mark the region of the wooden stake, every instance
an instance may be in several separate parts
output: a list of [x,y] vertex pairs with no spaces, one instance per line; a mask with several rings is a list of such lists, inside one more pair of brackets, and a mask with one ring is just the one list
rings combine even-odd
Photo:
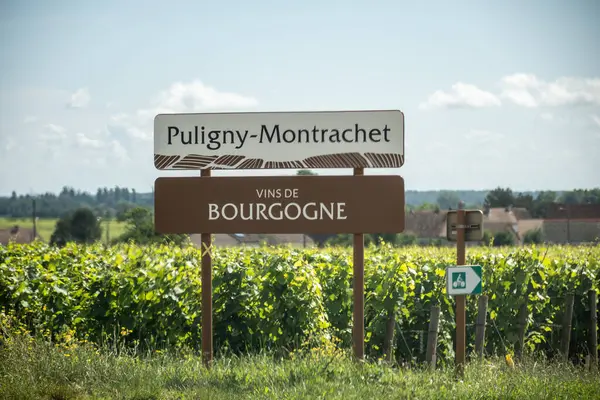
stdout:
[[384,346],[384,353],[387,361],[391,362],[393,359],[394,348],[393,343],[395,327],[396,320],[395,319],[395,311],[389,311],[386,323],[386,330]]
[[518,328],[518,342],[516,348],[515,356],[518,358],[522,358],[524,351],[524,345],[525,337],[527,329],[528,316],[529,312],[528,307],[528,295],[526,294],[523,301],[519,309],[518,316],[517,324]]
[[435,369],[436,365],[437,351],[437,346],[439,326],[440,308],[439,306],[432,306],[430,312],[430,318],[427,341],[426,360],[429,367]]
[[565,307],[563,317],[561,337],[561,355],[564,361],[567,361],[569,356],[569,351],[571,332],[571,328],[573,312],[574,300],[574,294],[567,294],[565,300]]
[[[353,296],[354,300],[353,305],[353,333],[354,353],[357,360],[364,360],[364,235],[361,233],[355,233],[353,239]],[[363,168],[354,168],[354,176],[363,176]]]
[[589,346],[589,350],[591,355],[590,362],[590,366],[592,370],[597,369],[598,365],[598,347],[597,324],[597,295],[595,290],[590,290],[588,294],[589,298],[590,316],[590,327]]
[[[212,310],[212,277],[211,238],[211,233],[201,233],[201,266],[201,272],[202,308],[202,342],[203,362],[205,366],[210,367],[213,360],[213,343]],[[200,171],[202,177],[211,177],[211,169],[204,169]]]
[[[464,370],[466,347],[466,295],[455,295],[456,303],[456,358],[455,360],[458,374],[462,375]],[[465,211],[461,205],[457,211],[457,266],[465,265]]]
[[479,358],[483,358],[483,351],[485,344],[485,331],[487,311],[488,299],[488,295],[481,295],[478,300],[478,309],[476,325],[475,352]]

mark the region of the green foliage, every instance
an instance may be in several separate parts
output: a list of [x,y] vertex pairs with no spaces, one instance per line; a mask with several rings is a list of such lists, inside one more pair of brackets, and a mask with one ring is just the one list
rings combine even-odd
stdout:
[[494,237],[492,233],[488,230],[484,230],[483,237],[482,241],[481,242],[483,246],[493,246],[493,241]]
[[[198,349],[201,341],[201,251],[196,248],[158,244],[147,246],[124,244],[113,246],[68,244],[60,249],[37,242],[31,245],[12,244],[0,248],[0,303],[33,332],[46,332],[54,338],[69,328],[79,337],[100,343],[125,330],[124,341],[129,345],[152,348],[189,346]],[[352,310],[352,250],[347,248],[312,249],[272,248],[214,248],[213,254],[213,301],[214,341],[215,351],[256,352],[266,349],[289,352],[304,343],[324,343],[332,338],[348,349],[351,344]],[[488,354],[503,354],[516,346],[517,325],[516,314],[526,299],[529,313],[526,346],[531,351],[553,352],[552,340],[559,335],[554,325],[560,323],[565,294],[574,293],[576,297],[571,350],[573,355],[584,354],[589,329],[587,291],[598,290],[600,275],[600,249],[592,247],[560,247],[540,248],[534,246],[518,248],[469,247],[466,263],[483,265],[483,293],[489,296],[489,325],[486,340]],[[453,361],[454,300],[445,293],[445,267],[455,265],[456,255],[454,248],[406,247],[399,250],[386,244],[365,250],[365,313],[366,353],[374,358],[382,355],[387,317],[394,315],[396,322],[394,353],[396,359],[419,362],[424,359],[430,307],[435,304],[441,308],[438,360],[441,364]],[[476,295],[467,299],[467,323],[474,324],[476,316]],[[474,328],[469,324],[467,342],[470,351],[474,342]]]
[[490,191],[487,195],[484,201],[484,206],[493,208],[500,207],[508,207],[514,205],[514,196],[512,190],[509,188],[504,188],[498,187],[495,189]]
[[168,243],[176,245],[180,245],[188,241],[188,235],[166,235],[156,232],[155,229],[152,210],[142,207],[135,207],[124,213],[122,219],[127,225],[125,232],[114,241],[115,243],[124,242],[133,242],[139,244]]
[[57,221],[54,231],[50,239],[50,243],[60,246],[64,246],[67,242],[86,243],[92,243],[98,240],[102,235],[100,224],[98,218],[91,209],[84,207],[76,210]]
[[[363,234],[365,246],[385,244],[390,244],[394,246],[409,246],[417,243],[417,236],[410,234],[403,233],[399,234]],[[339,234],[329,237],[324,243],[329,246],[353,246],[353,234]]]
[[20,333],[6,336],[6,345],[0,348],[0,398],[26,400],[53,399],[177,399],[273,400],[286,399],[306,400],[375,399],[379,400],[422,399],[600,399],[600,380],[597,372],[586,371],[569,363],[549,362],[540,358],[525,357],[517,362],[514,368],[508,367],[502,358],[489,358],[485,360],[471,360],[466,364],[464,378],[457,379],[452,366],[428,370],[420,368],[399,368],[384,362],[356,363],[351,357],[351,351],[340,351],[325,345],[276,358],[269,354],[217,357],[210,368],[203,368],[200,355],[184,351],[175,353],[158,350],[142,357],[133,357],[127,353],[76,341],[66,335],[60,342],[49,342]]
[[541,244],[543,241],[543,237],[541,228],[537,228],[527,232],[524,236],[523,241],[524,244]]
[[436,202],[440,209],[456,209],[458,206],[459,201],[460,203],[460,198],[457,193],[450,191],[446,190],[442,190],[439,194]]
[[317,173],[309,169],[301,169],[297,171],[297,175],[317,175]]
[[10,197],[0,196],[0,216],[23,218],[31,218],[33,213],[33,201],[36,201],[36,216],[42,218],[57,218],[80,207],[88,207],[101,214],[108,210],[117,216],[129,208],[136,206],[153,207],[153,193],[138,193],[133,189],[116,187],[112,188],[99,188],[95,195],[68,187],[63,187],[59,193],[45,193],[34,196],[27,194],[18,195],[13,191]]
[[511,246],[515,244],[515,240],[513,235],[508,232],[504,231],[502,232],[498,232],[493,238],[493,246]]
[[[42,241],[50,242],[49,241],[56,227],[58,219],[46,218],[41,218],[36,221],[36,231]],[[105,236],[108,229],[110,237],[117,237],[124,232],[125,225],[123,222],[115,221],[114,219],[110,220],[103,218],[100,221],[102,235]],[[0,217],[0,229],[8,229],[16,225],[17,225],[21,228],[33,229],[33,222],[30,218],[26,219],[4,218]]]
[[414,205],[406,204],[405,207],[405,212],[416,211],[433,211],[438,212],[440,211],[440,207],[438,204],[426,202],[423,202],[418,205]]
[[[154,202],[154,192],[138,193],[133,189],[116,187],[112,188],[98,188],[95,194],[82,191],[67,187],[63,187],[59,193],[46,193],[35,196],[19,194],[13,191],[11,196],[0,196],[0,216],[31,219],[33,211],[33,200],[36,200],[36,216],[43,218],[56,218],[81,206],[88,206],[103,215],[108,210],[118,221],[122,221],[125,213],[132,208],[139,206],[152,209]],[[465,201],[465,208],[482,209],[486,196],[501,208],[510,205],[527,208],[532,214],[534,218],[543,218],[546,214],[548,206],[557,201],[568,204],[600,204],[600,188],[592,189],[579,189],[563,192],[556,192],[550,191],[514,193],[508,189],[510,196],[505,196],[500,199],[496,195],[498,189],[490,191],[461,190],[423,191],[406,190],[405,195],[407,211],[414,210],[435,210],[452,208],[456,210],[458,199]],[[297,171],[297,175],[317,175],[314,170],[305,169]]]
[[545,218],[550,207],[557,202],[567,204],[600,204],[600,188],[588,189],[577,189],[560,193],[552,191],[539,191],[535,197],[533,192],[514,193],[510,188],[499,188],[489,191],[484,200],[484,205],[488,207],[507,207],[512,206],[527,209],[531,214],[533,218]]

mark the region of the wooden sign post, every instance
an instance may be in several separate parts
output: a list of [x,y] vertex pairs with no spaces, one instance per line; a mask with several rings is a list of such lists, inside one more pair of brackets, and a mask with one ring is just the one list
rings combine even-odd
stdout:
[[[456,301],[456,364],[459,369],[459,373],[462,375],[466,357],[465,358],[466,348],[466,295],[458,295],[455,297]],[[465,212],[463,209],[459,209],[457,214],[458,218],[457,235],[457,265],[461,266],[465,264],[465,230],[464,226],[465,222]]]
[[[357,359],[364,359],[364,233],[401,233],[404,229],[404,180],[399,176],[363,176],[364,168],[400,168],[404,163],[404,114],[398,110],[376,110],[372,111],[271,112],[160,114],[154,118],[154,165],[159,170],[201,170],[201,177],[158,178],[155,183],[155,230],[160,233],[201,233],[202,261],[202,347],[204,364],[209,366],[213,358],[211,233],[350,233],[354,234],[353,332],[354,352]],[[354,168],[354,176],[238,177],[211,177],[211,170],[274,169]]]
[[[213,350],[212,305],[212,259],[211,252],[212,242],[211,233],[201,233],[201,277],[202,305],[202,348],[203,360],[206,366],[213,361]],[[211,169],[204,169],[200,171],[202,179],[211,177]]]
[[476,241],[483,239],[483,213],[479,210],[464,210],[461,203],[457,211],[449,211],[447,215],[447,240],[456,241],[457,255],[457,267],[447,268],[446,274],[447,286],[447,295],[455,297],[456,344],[455,355],[455,363],[458,374],[462,376],[466,359],[466,294],[481,293],[481,266],[465,268],[460,268],[466,264],[466,240]]
[[[354,233],[353,238],[353,297],[354,301],[353,306],[353,334],[354,354],[357,360],[364,360],[364,233]],[[363,168],[354,168],[354,176],[363,176]],[[404,204],[400,212],[404,213]]]

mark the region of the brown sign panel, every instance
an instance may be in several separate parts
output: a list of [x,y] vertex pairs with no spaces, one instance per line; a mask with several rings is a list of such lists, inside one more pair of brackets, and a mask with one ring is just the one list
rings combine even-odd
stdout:
[[155,228],[158,232],[167,234],[176,233],[315,233],[399,233],[404,230],[405,202],[404,179],[399,176],[286,176],[252,177],[161,177],[155,180]]
[[[483,214],[481,210],[465,210],[465,222],[464,226],[465,230],[465,241],[479,241],[483,239]],[[456,241],[457,239],[458,215],[456,210],[452,210],[447,212],[447,239],[450,241]]]

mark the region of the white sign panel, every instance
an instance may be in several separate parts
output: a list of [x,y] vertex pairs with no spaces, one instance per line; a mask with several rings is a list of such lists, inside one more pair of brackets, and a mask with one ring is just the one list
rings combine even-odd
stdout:
[[398,168],[404,164],[404,114],[398,110],[375,110],[369,111],[285,112],[203,113],[179,114],[158,114],[154,120],[154,164],[158,170],[204,169],[265,169],[368,168]]
[[460,295],[481,294],[481,266],[457,266],[455,267],[449,267],[446,269],[447,293],[449,296],[456,295]]

